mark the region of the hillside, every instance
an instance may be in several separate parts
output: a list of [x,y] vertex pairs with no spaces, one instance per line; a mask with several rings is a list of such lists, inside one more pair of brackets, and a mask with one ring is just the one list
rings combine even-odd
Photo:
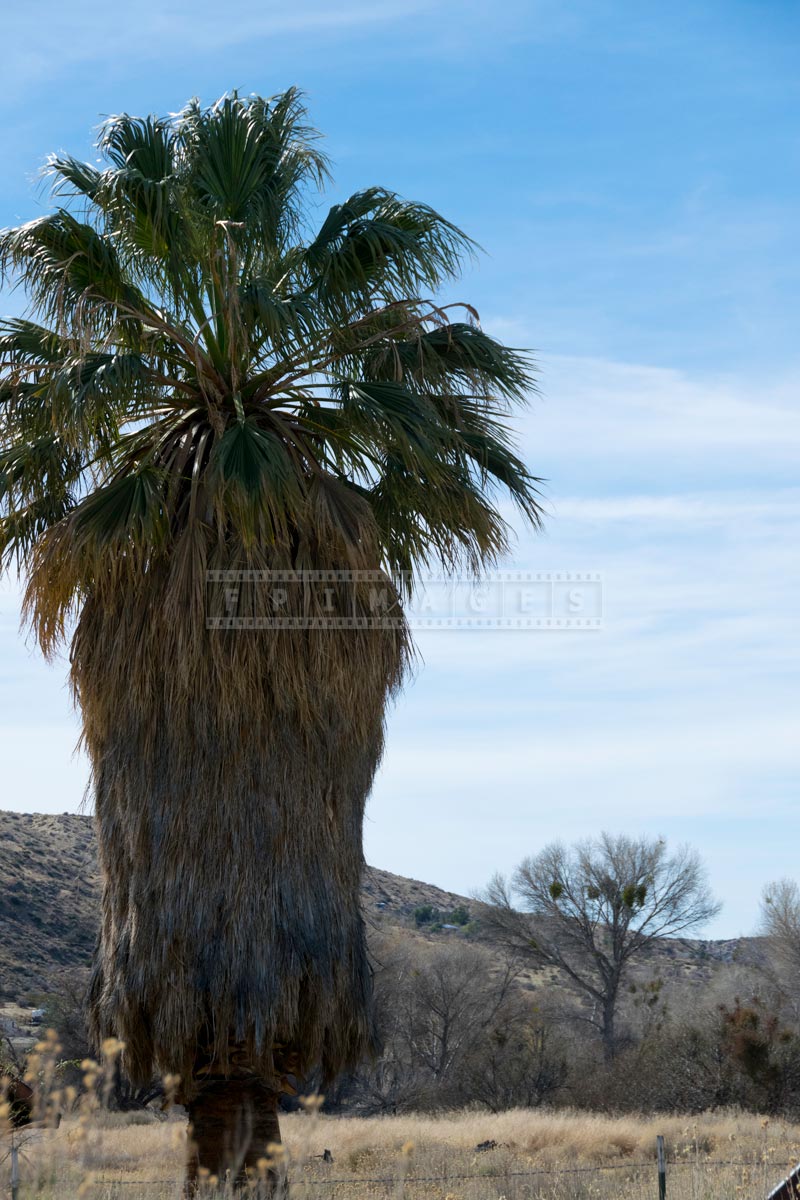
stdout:
[[[96,933],[99,885],[93,820],[86,816],[27,814],[0,811],[0,1002],[10,1002],[53,989],[58,970],[87,966],[90,960]],[[469,899],[428,884],[369,867],[362,888],[364,915],[371,927],[394,927],[409,937],[443,938],[464,936],[460,931],[420,932],[415,927],[414,910],[426,904],[445,912],[475,905]],[[646,968],[665,976],[682,976],[700,984],[713,972],[735,962],[758,961],[758,939],[714,941],[664,939],[653,950]]]

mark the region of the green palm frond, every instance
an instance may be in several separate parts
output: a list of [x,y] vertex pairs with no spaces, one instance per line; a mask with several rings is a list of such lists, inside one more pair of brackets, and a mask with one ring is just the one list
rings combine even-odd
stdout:
[[[479,389],[485,398],[497,397],[514,401],[520,394],[532,389],[529,363],[525,354],[509,349],[489,336],[475,324],[454,322],[429,330],[419,331],[414,338],[400,342],[396,348],[402,371],[428,390],[437,390],[437,378],[445,391],[452,391],[456,380],[468,395],[471,388]],[[373,369],[379,370],[386,361],[376,354]]]
[[74,537],[74,545],[77,552],[101,556],[106,547],[112,547],[117,551],[139,552],[143,549],[157,547],[166,534],[165,473],[151,464],[145,464],[97,488],[76,508],[69,521]]
[[285,545],[291,536],[291,529],[302,521],[302,504],[305,482],[292,459],[292,451],[276,433],[259,426],[255,419],[231,423],[215,445],[211,463],[211,477],[215,485],[214,499],[218,521],[223,524],[233,518],[239,536],[245,546],[257,544],[258,540]]
[[463,258],[474,250],[474,243],[459,230],[426,205],[406,201],[384,189],[374,188],[351,197],[346,203],[332,209],[317,238],[309,246],[304,265],[311,285],[317,292],[320,302],[336,314],[352,305],[367,302],[375,295],[395,299],[425,291],[434,291],[442,284],[457,275]]
[[57,365],[66,353],[64,342],[57,333],[37,323],[20,318],[0,320],[0,361],[4,368],[22,367],[33,371],[45,366]]
[[76,493],[84,465],[81,455],[68,447],[59,436],[51,432],[35,433],[30,429],[25,438],[4,445],[0,451],[0,566],[5,567],[15,560],[20,567],[25,565],[40,540],[50,528],[60,523],[74,506]]
[[147,303],[127,276],[115,245],[91,224],[80,221],[65,209],[37,219],[23,226],[0,233],[0,271],[3,277],[21,275],[36,312],[50,322],[59,322],[66,314],[73,315],[80,302],[114,310],[121,306],[140,313],[148,309]]

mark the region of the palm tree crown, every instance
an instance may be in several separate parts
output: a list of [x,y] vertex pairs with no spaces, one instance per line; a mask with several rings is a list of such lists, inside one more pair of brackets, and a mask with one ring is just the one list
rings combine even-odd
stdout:
[[51,647],[71,606],[104,578],[139,577],[150,557],[215,542],[288,550],[303,529],[335,534],[354,562],[405,573],[433,559],[478,568],[504,550],[507,529],[491,498],[496,487],[506,489],[531,521],[539,523],[536,482],[511,450],[506,417],[532,387],[527,359],[483,333],[470,306],[439,307],[431,297],[474,248],[468,238],[430,208],[373,186],[332,207],[316,234],[308,234],[303,206],[311,186],[323,183],[328,167],[296,90],[268,99],[227,95],[209,110],[195,102],[169,118],[114,116],[103,125],[98,142],[104,170],[65,156],[51,159],[56,194],[81,200],[0,235],[0,266],[23,283],[31,302],[30,319],[5,320],[0,329],[2,427],[0,551],[32,572],[31,609],[45,650]]

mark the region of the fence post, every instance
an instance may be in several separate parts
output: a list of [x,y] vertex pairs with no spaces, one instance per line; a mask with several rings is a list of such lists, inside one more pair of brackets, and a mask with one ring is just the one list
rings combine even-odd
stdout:
[[19,1173],[18,1148],[12,1131],[12,1137],[10,1153],[11,1173],[10,1184],[11,1182],[11,1200],[18,1200],[19,1196]]
[[659,1200],[666,1200],[666,1163],[664,1147],[664,1136],[658,1135],[656,1140],[657,1144],[658,1187],[659,1189]]

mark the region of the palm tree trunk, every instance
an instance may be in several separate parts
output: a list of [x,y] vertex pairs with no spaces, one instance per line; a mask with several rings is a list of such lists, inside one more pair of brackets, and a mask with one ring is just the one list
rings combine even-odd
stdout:
[[227,1183],[234,1191],[249,1188],[248,1195],[261,1198],[274,1196],[282,1174],[273,1149],[281,1143],[278,1115],[278,1092],[257,1076],[229,1077],[214,1075],[205,1077],[196,1086],[196,1092],[188,1102],[189,1128],[187,1144],[186,1196],[195,1196],[202,1184],[217,1181],[221,1188]]

